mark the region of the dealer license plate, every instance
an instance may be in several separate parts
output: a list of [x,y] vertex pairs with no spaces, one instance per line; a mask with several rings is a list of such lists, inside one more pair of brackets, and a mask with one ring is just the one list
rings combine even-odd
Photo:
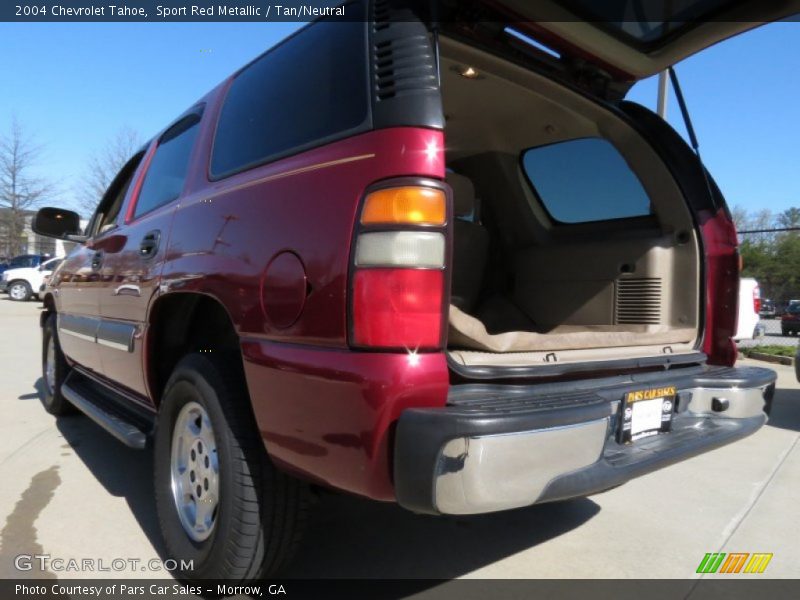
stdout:
[[621,404],[620,423],[618,434],[618,440],[622,443],[630,443],[643,438],[670,431],[675,407],[676,390],[674,386],[667,386],[656,388],[645,389],[626,393]]

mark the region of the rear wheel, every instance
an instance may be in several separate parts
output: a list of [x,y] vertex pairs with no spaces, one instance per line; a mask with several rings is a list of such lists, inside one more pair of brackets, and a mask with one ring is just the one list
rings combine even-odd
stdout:
[[61,387],[70,370],[60,346],[57,330],[57,317],[55,313],[51,313],[46,319],[42,334],[42,373],[43,403],[46,410],[50,413],[58,416],[74,412],[74,407],[62,396]]
[[223,357],[213,360],[199,354],[192,354],[181,360],[167,383],[159,411],[154,450],[155,492],[158,515],[168,555],[179,561],[192,561],[192,567],[174,574],[192,580],[214,578],[240,580],[272,576],[288,563],[305,524],[308,502],[307,486],[275,469],[268,457],[253,417],[241,368],[236,360]]
[[32,291],[30,285],[24,281],[12,281],[8,287],[8,293],[11,300],[18,301],[28,301],[32,295]]

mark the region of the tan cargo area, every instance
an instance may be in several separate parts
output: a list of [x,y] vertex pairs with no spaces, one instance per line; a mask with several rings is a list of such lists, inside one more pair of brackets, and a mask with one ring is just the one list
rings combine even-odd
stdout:
[[[698,336],[699,290],[699,248],[692,217],[679,188],[659,157],[634,129],[616,115],[579,94],[513,64],[477,52],[450,39],[442,39],[442,85],[446,123],[447,179],[454,191],[453,273],[448,344],[452,358],[460,364],[511,366],[637,357],[693,351]],[[620,164],[632,171],[649,199],[649,214],[633,218],[564,223],[552,218],[521,158],[525,150],[588,138],[607,141],[622,158]],[[579,168],[568,177],[583,177]],[[463,76],[469,67],[474,77]]]

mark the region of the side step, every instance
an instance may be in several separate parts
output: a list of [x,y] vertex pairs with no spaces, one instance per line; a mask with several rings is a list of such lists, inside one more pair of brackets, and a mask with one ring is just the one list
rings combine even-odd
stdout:
[[148,415],[146,409],[134,406],[130,400],[101,383],[78,371],[73,370],[62,385],[61,392],[66,399],[109,433],[127,446],[136,449],[144,449],[148,435],[153,429],[154,415]]

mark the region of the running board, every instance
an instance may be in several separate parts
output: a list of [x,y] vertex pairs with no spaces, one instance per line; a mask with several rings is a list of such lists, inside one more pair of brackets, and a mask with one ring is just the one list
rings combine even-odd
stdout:
[[66,399],[78,409],[113,436],[127,446],[136,449],[144,449],[147,442],[148,431],[152,431],[152,420],[142,414],[142,410],[135,410],[131,407],[126,406],[129,402],[121,395],[87,377],[73,370],[62,385],[61,392]]

